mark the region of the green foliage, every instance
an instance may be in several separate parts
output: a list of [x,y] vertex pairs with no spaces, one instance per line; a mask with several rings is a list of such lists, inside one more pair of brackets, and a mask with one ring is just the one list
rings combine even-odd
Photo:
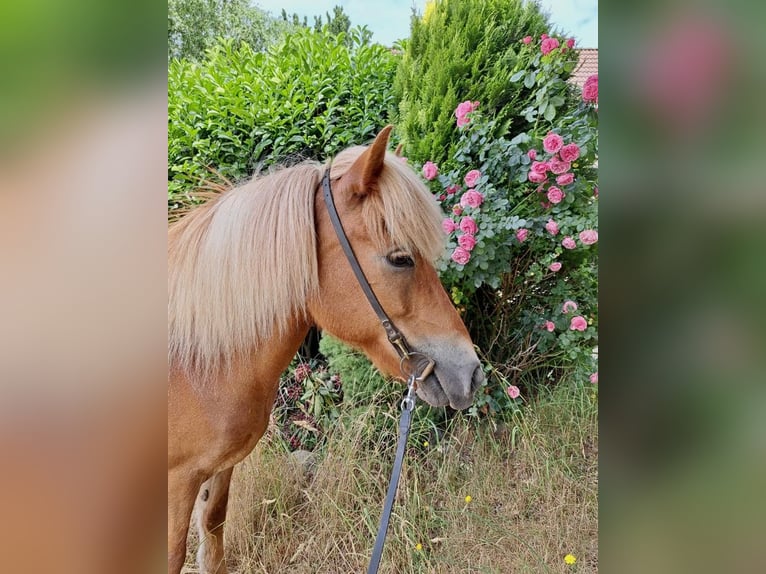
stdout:
[[405,155],[419,163],[429,160],[439,163],[449,158],[456,139],[453,110],[461,100],[479,101],[486,112],[497,118],[497,135],[522,131],[518,111],[528,106],[531,87],[512,86],[511,76],[519,61],[523,37],[531,35],[535,38],[550,28],[537,3],[520,0],[435,0],[428,4],[424,18],[413,14],[410,40],[397,72],[394,88],[398,106],[397,127],[405,143]]
[[366,143],[388,122],[387,112],[392,103],[391,85],[396,65],[395,56],[382,46],[369,43],[369,36],[359,29],[337,35],[302,28],[261,54],[248,45],[225,41],[208,51],[205,61],[197,63],[183,59],[170,61],[168,83],[168,132],[169,200],[171,209],[189,201],[184,195],[211,175],[207,166],[215,169],[224,177],[236,181],[252,175],[253,171],[295,156],[304,159],[324,159],[351,145]]
[[217,43],[220,38],[229,39],[237,43],[242,42],[248,43],[254,51],[261,51],[279,40],[283,35],[294,27],[279,19],[272,18],[261,9],[251,6],[248,0],[168,0],[168,57],[198,60],[203,58],[207,50]]
[[344,404],[349,407],[364,406],[374,403],[383,393],[389,397],[398,390],[396,384],[385,379],[361,352],[352,349],[328,334],[323,334],[320,341],[319,348],[322,355],[327,359],[330,370],[338,374],[343,384]]

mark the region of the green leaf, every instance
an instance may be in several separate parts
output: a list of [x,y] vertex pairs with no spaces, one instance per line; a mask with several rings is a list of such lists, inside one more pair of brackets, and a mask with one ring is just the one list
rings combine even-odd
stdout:
[[531,89],[535,84],[536,79],[535,76],[535,72],[533,71],[529,71],[526,76],[524,82],[525,87],[526,87]]
[[556,114],[556,109],[553,105],[552,103],[549,103],[544,113],[544,116],[546,120],[551,121],[555,118]]

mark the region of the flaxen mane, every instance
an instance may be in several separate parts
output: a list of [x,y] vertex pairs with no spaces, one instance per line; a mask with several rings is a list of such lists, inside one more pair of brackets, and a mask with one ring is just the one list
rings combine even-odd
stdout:
[[[224,193],[192,211],[170,227],[168,243],[168,284],[169,364],[201,379],[227,366],[236,354],[255,350],[260,342],[284,330],[293,318],[305,315],[307,302],[318,290],[317,252],[314,213],[314,201],[325,167],[317,162],[306,162],[258,178]],[[396,245],[433,261],[444,253],[444,241],[438,204],[411,168],[392,154],[387,154],[379,182],[381,192],[365,199],[363,216],[370,235],[381,247]],[[341,152],[333,161],[331,174],[334,179],[346,172],[366,147],[354,147]]]

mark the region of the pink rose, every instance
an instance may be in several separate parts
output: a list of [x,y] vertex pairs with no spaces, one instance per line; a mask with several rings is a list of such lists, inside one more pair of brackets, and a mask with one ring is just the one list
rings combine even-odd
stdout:
[[598,74],[588,77],[583,87],[582,93],[583,101],[591,103],[598,103]]
[[507,389],[507,394],[508,394],[510,398],[515,399],[519,397],[520,395],[520,391],[518,387],[513,385],[510,385]]
[[528,178],[530,182],[537,183],[541,183],[547,180],[545,173],[538,172],[531,169],[528,174]]
[[481,176],[481,172],[475,169],[470,171],[466,174],[464,180],[466,185],[470,188],[474,187]]
[[446,190],[447,195],[454,195],[460,188],[456,185],[454,184],[447,187]]
[[532,160],[535,160],[537,157],[537,151],[534,149],[530,149],[527,153],[528,157]]
[[423,170],[423,175],[426,180],[432,180],[438,175],[438,170],[437,165],[430,161],[428,161],[423,165],[422,172]]
[[527,36],[523,38],[522,41],[525,44],[529,44],[532,42],[532,38],[531,36]]
[[466,234],[473,235],[477,233],[478,229],[477,225],[472,217],[467,216],[462,218],[459,227],[462,232]]
[[551,219],[546,223],[545,228],[550,234],[554,236],[558,234],[559,232],[559,228],[557,224],[554,220]]
[[456,223],[450,218],[445,218],[442,222],[442,228],[447,235],[455,231],[457,227]]
[[519,242],[524,242],[528,236],[529,230],[525,228],[522,228],[517,230],[516,234],[516,238],[517,238]]
[[552,157],[549,161],[550,170],[555,174],[562,174],[570,170],[571,164],[568,162],[562,161],[555,157]]
[[571,311],[576,311],[578,308],[578,306],[574,301],[570,300],[566,300],[562,307],[562,313],[567,314]]
[[599,196],[599,192],[598,187],[594,187],[594,191],[593,193],[594,197],[598,198]]
[[460,265],[465,265],[470,259],[470,252],[462,247],[456,247],[452,254],[451,258],[454,262]]
[[595,384],[599,383],[598,382],[598,371],[590,375],[589,379],[590,383]]
[[585,230],[579,233],[579,237],[581,242],[585,245],[590,245],[595,244],[598,240],[598,232],[594,230]]
[[572,162],[579,158],[580,154],[580,149],[575,142],[567,145],[563,146],[559,152],[561,159],[566,162]]
[[466,116],[462,116],[462,117],[457,118],[457,127],[462,127],[470,123],[470,119]]
[[549,265],[549,269],[553,272],[557,272],[562,268],[562,264],[559,262],[554,262]]
[[452,209],[454,215],[461,215],[463,211],[463,208],[459,205],[454,205]]
[[552,154],[559,151],[563,145],[563,139],[560,135],[553,133],[549,133],[543,140],[543,146],[545,151]]
[[473,102],[469,101],[464,101],[458,105],[454,112],[457,119],[457,123],[458,127],[462,127],[470,122],[470,119],[466,115],[478,109],[479,105],[478,101]]
[[541,36],[541,40],[544,40],[548,38],[549,36],[545,33],[544,32]]
[[581,316],[576,316],[571,319],[570,326],[570,330],[575,330],[582,331],[586,330],[587,326],[587,322],[585,318]]
[[552,208],[552,204],[549,202],[541,202],[540,206],[544,208],[542,209],[550,209]]
[[567,40],[566,45],[569,49],[571,49],[573,48],[575,44],[575,39],[573,38],[571,38]]
[[577,246],[575,242],[569,235],[562,240],[562,246],[567,249],[573,249]]
[[476,240],[474,236],[468,234],[464,234],[458,237],[458,242],[459,246],[466,250],[470,252],[474,248],[476,244]]
[[534,161],[531,166],[531,170],[540,173],[545,174],[550,168],[549,162],[544,162]]
[[444,194],[440,194],[438,199],[440,200],[438,201],[443,201],[445,200],[447,196]]
[[557,185],[568,185],[574,182],[574,174],[570,172],[558,176],[556,179]]
[[551,321],[546,321],[544,327],[548,332],[553,332],[555,329],[555,324]]
[[543,40],[541,44],[541,50],[544,56],[548,54],[555,49],[559,47],[560,43],[556,38],[552,38],[548,37]]
[[477,208],[483,203],[484,197],[481,193],[472,189],[464,193],[460,200],[460,204],[464,207],[468,206],[473,208]]
[[548,189],[547,196],[549,200],[552,204],[557,204],[561,202],[565,196],[565,195],[558,187],[552,186]]

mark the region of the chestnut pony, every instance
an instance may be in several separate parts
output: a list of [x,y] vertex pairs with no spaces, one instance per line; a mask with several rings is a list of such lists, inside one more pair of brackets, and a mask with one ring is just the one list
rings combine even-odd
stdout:
[[[179,574],[184,562],[188,529],[195,500],[199,497],[195,520],[202,542],[197,556],[201,573],[226,573],[222,532],[233,466],[249,454],[266,429],[280,378],[313,324],[366,353],[380,370],[392,376],[400,376],[400,361],[356,279],[340,245],[323,202],[320,183],[326,166],[309,161],[253,180],[198,207],[170,227],[168,245],[169,311],[168,458],[168,573]],[[439,280],[433,264],[445,251],[439,206],[417,175],[394,154],[386,152],[390,130],[387,126],[370,146],[348,148],[332,160],[331,176],[335,204],[357,258],[380,303],[413,349],[435,360],[434,372],[417,389],[418,396],[432,405],[466,409],[483,377],[470,337]]]

